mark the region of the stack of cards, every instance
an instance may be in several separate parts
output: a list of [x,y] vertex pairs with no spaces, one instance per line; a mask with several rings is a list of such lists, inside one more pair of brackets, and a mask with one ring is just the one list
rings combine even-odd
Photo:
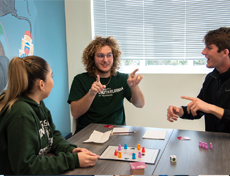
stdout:
[[131,164],[130,162],[130,167],[131,167],[130,171],[131,175],[144,175],[145,172],[144,169],[147,168],[147,167],[144,162],[132,162]]

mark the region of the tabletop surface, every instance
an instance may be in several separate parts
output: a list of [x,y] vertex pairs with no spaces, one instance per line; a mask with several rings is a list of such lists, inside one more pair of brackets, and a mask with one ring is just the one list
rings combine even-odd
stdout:
[[[96,154],[101,155],[108,145],[118,146],[119,144],[124,145],[125,143],[129,146],[136,147],[138,143],[146,148],[160,149],[160,151],[156,161],[157,164],[161,156],[170,137],[173,131],[172,129],[163,129],[168,131],[165,140],[161,140],[145,139],[142,138],[145,132],[150,129],[153,130],[158,130],[158,128],[139,127],[129,126],[121,126],[115,125],[115,127],[129,127],[130,131],[136,131],[136,133],[127,135],[114,135],[110,136],[109,140],[103,144],[87,143],[83,143],[83,141],[87,140],[93,132],[95,130],[102,132],[110,131],[111,129],[105,127],[104,128],[105,124],[91,124],[76,134],[67,141],[77,145],[78,147],[85,148],[91,151]],[[130,175],[130,166],[129,162],[124,161],[106,160],[99,159],[95,166],[86,168],[77,168],[71,171],[63,173],[69,175]],[[147,164],[147,168],[145,170],[145,175],[152,175],[153,172],[156,166],[157,165]]]
[[[229,175],[230,171],[230,134],[226,133],[208,132],[196,131],[184,130],[180,130],[174,129],[173,133],[159,162],[154,172],[154,175],[169,175],[167,174],[174,175]],[[212,143],[213,147],[212,149],[206,149],[199,147],[199,142],[201,141],[209,144]],[[177,159],[176,163],[169,162],[170,155],[176,155]],[[180,141],[176,138],[179,136],[187,136],[191,138],[191,140],[180,140]]]
[[[129,127],[131,131],[136,131],[137,133],[126,135],[112,135],[107,142],[102,144],[88,143],[83,143],[83,141],[87,140],[93,132],[95,130],[102,132],[112,130],[105,127],[105,124],[91,124],[67,140],[70,142],[77,145],[78,147],[85,148],[100,156],[108,145],[118,146],[119,144],[124,145],[125,142],[129,146],[137,147],[137,143],[146,148],[160,149],[160,151],[155,164],[146,164],[145,175],[228,175],[230,172],[230,152],[228,149],[230,145],[230,134],[224,133],[205,132],[188,130],[166,129],[145,127],[125,126],[121,126],[115,125],[115,127]],[[106,160],[99,159],[95,166],[86,168],[79,168],[69,171],[63,174],[70,175],[130,175],[130,167],[129,162],[124,161]],[[144,139],[142,138],[146,130],[167,130],[167,134],[165,140]],[[213,144],[213,149],[205,149],[199,147],[199,141]],[[177,163],[170,162],[170,155],[175,155],[177,159]],[[191,140],[177,140],[179,136],[189,137]]]

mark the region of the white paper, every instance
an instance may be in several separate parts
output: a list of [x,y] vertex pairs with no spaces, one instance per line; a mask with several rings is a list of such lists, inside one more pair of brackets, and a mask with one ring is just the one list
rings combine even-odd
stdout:
[[163,139],[164,140],[166,136],[167,132],[168,131],[156,130],[147,130],[144,135],[143,138],[156,139]]
[[129,132],[129,128],[113,128],[113,132]]
[[111,131],[108,131],[104,133],[94,130],[92,134],[90,136],[88,140],[84,141],[85,142],[91,142],[98,143],[102,143],[106,142],[109,138]]
[[129,128],[114,128],[112,132],[113,135],[129,135],[129,133],[125,133],[125,132],[129,132]]

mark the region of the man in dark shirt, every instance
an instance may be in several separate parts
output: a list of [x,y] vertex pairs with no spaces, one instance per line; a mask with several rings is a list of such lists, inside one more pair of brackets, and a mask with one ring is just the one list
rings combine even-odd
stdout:
[[171,122],[177,121],[178,117],[185,119],[189,119],[191,120],[196,119],[200,119],[204,114],[205,118],[205,130],[215,132],[223,132],[230,133],[230,51],[230,28],[225,27],[221,27],[221,28],[214,30],[209,31],[204,37],[205,47],[201,53],[207,58],[207,68],[214,68],[214,70],[206,76],[203,86],[199,94],[196,98],[192,97],[182,96],[181,99],[186,99],[192,101],[186,106],[178,107],[170,105],[167,111],[167,120]]

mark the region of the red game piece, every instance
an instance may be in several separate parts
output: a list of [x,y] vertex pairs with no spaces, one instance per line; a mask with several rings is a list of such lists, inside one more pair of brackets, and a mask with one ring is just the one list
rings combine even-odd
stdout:
[[146,148],[142,147],[142,155],[145,155],[145,149]]
[[117,156],[117,150],[115,149],[114,155]]

